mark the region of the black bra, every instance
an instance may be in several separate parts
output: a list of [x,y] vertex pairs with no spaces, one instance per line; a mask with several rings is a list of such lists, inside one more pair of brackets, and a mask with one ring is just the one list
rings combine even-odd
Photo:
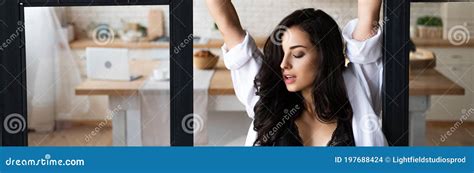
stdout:
[[[328,143],[327,146],[355,146],[355,142],[354,140],[351,121],[342,121],[340,120],[335,130],[332,135],[331,139]],[[300,136],[297,128],[295,123],[293,122],[289,124],[288,128],[284,131],[283,131],[281,136],[279,137],[277,141],[275,141],[273,145],[276,146],[303,146],[302,140]]]

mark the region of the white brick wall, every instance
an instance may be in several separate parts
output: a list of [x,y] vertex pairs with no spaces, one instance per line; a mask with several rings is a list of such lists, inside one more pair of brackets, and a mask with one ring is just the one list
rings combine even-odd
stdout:
[[[349,20],[356,17],[357,13],[357,0],[233,0],[239,14],[243,27],[255,36],[266,36],[277,24],[283,18],[295,10],[303,8],[315,8],[323,10],[335,18],[341,27]],[[79,30],[83,32],[90,22],[103,23],[107,23],[114,27],[119,28],[121,25],[120,19],[132,22],[138,22],[146,26],[147,23],[147,16],[149,8],[159,8],[163,10],[165,15],[165,19],[168,20],[169,12],[167,6],[123,6],[119,7],[68,7],[67,12],[67,17],[69,21],[75,23]],[[210,34],[217,34],[216,32],[212,33],[213,23],[212,19],[209,14],[204,0],[194,0],[194,11],[193,15],[194,35],[199,36],[206,36]],[[411,24],[415,24],[416,18],[425,15],[440,15],[440,3],[413,3],[411,10]],[[165,24],[167,31],[169,28],[168,21]],[[82,37],[84,33],[80,33]]]
[[441,17],[441,4],[443,3],[412,3],[411,6],[411,10],[410,23],[413,27],[416,23],[416,19],[420,17],[428,15],[432,16],[436,16]]
[[66,11],[66,15],[69,23],[74,23],[76,27],[76,36],[84,37],[86,33],[88,25],[92,22],[97,24],[101,23],[105,23],[111,25],[115,29],[122,28],[122,20],[126,22],[137,22],[147,27],[147,16],[150,9],[155,8],[160,9],[164,12],[165,26],[166,29],[165,32],[168,36],[169,26],[167,21],[169,17],[168,6],[116,6],[112,7],[108,6],[99,6],[97,7],[68,7]]

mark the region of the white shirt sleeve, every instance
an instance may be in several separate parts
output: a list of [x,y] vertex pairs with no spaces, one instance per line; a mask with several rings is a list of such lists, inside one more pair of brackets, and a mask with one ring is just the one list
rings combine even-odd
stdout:
[[[357,82],[360,87],[350,86],[352,90],[347,92],[358,92],[356,93],[347,93],[352,96],[351,104],[357,106],[352,108],[354,112],[353,123],[353,131],[357,146],[386,146],[387,142],[381,128],[381,121],[382,101],[381,94],[383,78],[382,47],[382,32],[379,28],[376,34],[367,40],[359,41],[352,38],[352,34],[359,20],[355,19],[349,22],[344,28],[342,33],[345,41],[346,41],[346,53],[350,61],[347,71],[353,78],[348,79],[348,80]],[[354,88],[360,88],[360,90],[354,90]]]
[[244,104],[247,113],[249,117],[253,119],[254,115],[254,107],[257,102],[259,98],[256,93],[254,82],[255,77],[260,69],[261,65],[261,56],[263,56],[262,52],[258,48],[253,38],[247,33],[244,40],[239,44],[229,50],[225,44],[222,47],[224,62],[226,67],[231,71],[231,75],[235,93],[240,102]]
[[352,34],[357,24],[358,19],[353,19],[345,26],[342,33],[343,37],[346,42],[346,54],[349,58],[350,62],[348,66],[348,70],[352,71],[365,90],[366,93],[370,100],[371,105],[377,115],[380,115],[382,108],[382,104],[381,93],[383,77],[382,49],[382,32],[380,28],[378,30],[376,34],[370,38],[364,41],[359,41],[352,38]]

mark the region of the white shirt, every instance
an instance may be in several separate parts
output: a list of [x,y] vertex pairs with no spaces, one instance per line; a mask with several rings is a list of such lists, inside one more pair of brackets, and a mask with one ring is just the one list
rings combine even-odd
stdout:
[[[357,41],[352,38],[352,34],[357,24],[358,19],[352,19],[344,28],[342,32],[343,37],[346,43],[346,53],[350,61],[347,68],[343,73],[343,75],[349,100],[353,110],[353,117],[352,122],[353,134],[356,146],[386,146],[386,141],[381,128],[381,117],[382,101],[381,97],[382,75],[383,68],[382,59],[382,32],[379,28],[376,35],[364,41]],[[231,71],[231,75],[236,95],[240,102],[244,104],[249,117],[254,119],[254,107],[259,98],[255,93],[254,80],[262,64],[261,59],[262,53],[257,47],[253,38],[247,33],[243,41],[239,44],[229,50],[225,44],[222,47],[224,62],[227,68]],[[251,147],[256,139],[257,133],[253,129],[253,121],[250,125],[245,145]]]

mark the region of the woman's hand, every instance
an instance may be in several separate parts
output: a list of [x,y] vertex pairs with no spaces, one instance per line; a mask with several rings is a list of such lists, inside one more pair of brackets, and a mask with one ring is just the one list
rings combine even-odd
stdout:
[[236,11],[231,1],[232,0],[206,0],[211,16],[213,17],[220,31],[224,38],[224,40],[228,48],[230,49],[242,42],[245,36],[245,33],[241,25]]
[[356,28],[352,35],[353,39],[360,41],[362,41],[366,40],[370,38],[377,33],[379,17],[382,0],[358,0],[358,18],[359,20]]

